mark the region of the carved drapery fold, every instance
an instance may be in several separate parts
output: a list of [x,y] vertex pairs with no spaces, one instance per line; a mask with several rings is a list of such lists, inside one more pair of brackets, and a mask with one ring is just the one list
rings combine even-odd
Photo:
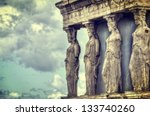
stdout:
[[150,69],[150,63],[149,65],[150,57],[150,30],[147,25],[146,22],[146,11],[144,10],[135,10],[133,11],[135,22],[135,24],[138,26],[133,34],[133,39],[132,52],[131,56],[130,63],[129,67],[131,75],[132,83],[134,91],[145,91],[149,90],[149,83],[150,73],[149,75]]
[[86,94],[89,95],[95,95],[96,93],[96,83],[98,76],[98,68],[99,64],[100,60],[99,62],[100,48],[100,43],[94,27],[94,23],[93,22],[89,22],[85,24],[85,26],[87,29],[89,37],[89,40],[86,45],[86,49],[84,59],[85,65],[85,69],[86,85]]
[[70,45],[67,50],[65,62],[66,64],[66,77],[67,83],[68,93],[68,97],[76,97],[77,95],[77,87],[78,77],[79,67],[79,63],[80,47],[78,41],[76,38],[77,30],[75,28],[71,27],[63,29],[67,32],[68,37],[68,41],[70,44]]
[[114,93],[119,92],[119,87],[121,88],[122,84],[121,86],[121,37],[118,29],[117,28],[117,20],[116,15],[110,15],[105,17],[104,17],[107,21],[108,28],[111,33],[109,36],[106,41],[106,49],[104,62],[102,72],[102,77],[104,81],[105,89],[106,93]]

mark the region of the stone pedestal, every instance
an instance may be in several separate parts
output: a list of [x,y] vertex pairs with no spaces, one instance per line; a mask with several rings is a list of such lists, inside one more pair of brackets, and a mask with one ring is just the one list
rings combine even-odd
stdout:
[[72,98],[73,99],[150,99],[150,92],[148,91],[146,92],[132,92],[118,93],[113,93],[108,95],[108,94],[95,95],[91,96],[85,95]]

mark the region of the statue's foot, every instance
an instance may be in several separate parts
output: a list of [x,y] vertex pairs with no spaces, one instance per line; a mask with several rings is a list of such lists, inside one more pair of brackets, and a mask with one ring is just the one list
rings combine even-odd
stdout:
[[149,91],[149,88],[145,87],[144,88],[143,86],[142,91]]
[[77,95],[67,95],[68,98],[72,98],[77,97]]
[[134,88],[134,92],[138,92],[137,93],[142,91],[142,88]]

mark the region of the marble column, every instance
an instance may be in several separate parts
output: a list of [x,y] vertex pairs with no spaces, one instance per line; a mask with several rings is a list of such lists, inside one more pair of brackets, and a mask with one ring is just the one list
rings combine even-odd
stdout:
[[136,27],[135,31],[132,36],[133,36],[133,39],[132,52],[129,66],[132,82],[134,92],[135,91],[148,91],[149,89],[150,67],[150,30],[147,25],[146,22],[146,10],[135,10],[133,11],[135,22],[136,26],[137,24],[137,29]]
[[84,59],[85,65],[85,69],[86,85],[86,95],[95,95],[96,93],[96,84],[98,76],[98,67],[100,62],[99,58],[100,54],[100,42],[94,26],[94,23],[92,22],[87,22],[86,24],[85,22],[85,27],[86,27],[88,32],[89,40],[86,45],[86,49]]
[[122,88],[121,73],[121,36],[117,27],[117,23],[118,19],[116,15],[110,15],[103,17],[106,19],[109,31],[110,31],[110,35],[108,37],[106,41],[106,50],[105,54],[103,67],[102,72],[102,78],[104,81],[105,89],[106,94],[113,93],[119,92],[119,87],[120,89]]
[[77,35],[77,31],[74,27],[71,27],[63,29],[67,32],[68,39],[68,43],[69,41],[70,45],[67,50],[65,62],[66,64],[66,75],[67,85],[68,93],[68,97],[76,97],[77,95],[77,84],[78,80],[79,64],[79,60],[80,50],[80,46],[76,37]]

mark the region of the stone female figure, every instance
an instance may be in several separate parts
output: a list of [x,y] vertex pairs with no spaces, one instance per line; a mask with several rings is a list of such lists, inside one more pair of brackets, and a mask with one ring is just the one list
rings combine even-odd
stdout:
[[78,79],[79,63],[80,47],[78,42],[76,38],[76,35],[77,31],[73,28],[68,28],[70,29],[66,29],[66,31],[68,35],[68,41],[70,44],[69,48],[67,49],[66,60],[65,58],[66,66],[66,73],[67,83],[68,93],[68,97],[76,97],[77,95],[77,83]]
[[120,86],[121,82],[121,46],[120,48],[121,42],[121,37],[116,25],[117,22],[116,19],[115,15],[111,15],[104,18],[108,21],[107,22],[108,28],[111,33],[107,39],[106,41],[107,47],[106,49],[104,62],[102,72],[102,77],[104,81],[105,87],[106,94],[107,93],[115,93],[119,91],[119,88],[121,85]]
[[85,65],[85,69],[86,85],[86,94],[89,95],[95,95],[96,91],[96,82],[98,74],[99,58],[100,52],[99,48],[100,50],[100,43],[98,37],[95,32],[94,25],[93,23],[88,23],[87,25],[86,23],[86,27],[88,32],[89,38],[89,40],[86,45],[86,49],[84,59]]
[[136,23],[137,27],[133,35],[133,39],[132,52],[129,66],[132,82],[133,87],[134,91],[145,91],[149,90],[149,80],[150,76],[149,72],[150,60],[150,30],[147,26],[146,22],[145,21],[146,19],[145,14],[146,16],[146,11],[144,10],[137,10],[135,11],[134,12],[135,25]]

